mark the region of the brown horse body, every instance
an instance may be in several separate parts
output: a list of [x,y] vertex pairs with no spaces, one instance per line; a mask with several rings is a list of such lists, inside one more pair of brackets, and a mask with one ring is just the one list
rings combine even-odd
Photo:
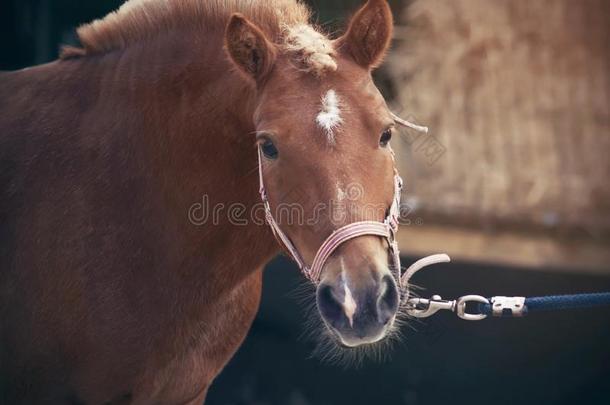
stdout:
[[[278,249],[268,229],[259,225],[233,227],[225,220],[216,226],[193,226],[188,217],[189,207],[206,195],[214,202],[240,202],[250,206],[258,202],[255,148],[246,134],[254,131],[248,88],[237,74],[227,74],[229,63],[222,55],[222,29],[208,41],[195,44],[166,36],[144,46],[98,56],[56,62],[2,76],[0,129],[2,252],[0,379],[4,390],[23,392],[23,402],[78,399],[91,404],[131,397],[139,403],[180,403],[202,397],[206,388],[242,341],[257,310],[261,287],[261,268]],[[171,52],[171,63],[155,64],[154,60],[168,60]],[[68,391],[63,387],[80,387],[80,392]]]
[[[69,50],[66,58],[42,66],[0,74],[0,400],[8,403],[201,403],[211,382],[244,339],[258,307],[261,290],[261,268],[279,250],[268,228],[258,222],[239,227],[220,214],[217,223],[197,227],[189,219],[189,209],[205,195],[210,205],[240,202],[249,210],[259,201],[256,148],[251,134],[256,131],[257,89],[224,53],[225,29],[232,10],[226,10],[204,24],[182,24],[115,49]],[[267,22],[264,11],[237,9],[262,26],[269,37],[281,29],[278,21]],[[282,7],[297,20],[302,10],[289,1],[277,1],[266,9]],[[350,77],[368,77],[368,70],[346,61],[344,65]],[[388,171],[392,166],[386,155],[379,155],[378,167]],[[385,196],[391,197],[391,182],[383,180]],[[320,79],[305,74],[299,85]],[[297,70],[285,68],[283,75],[303,75]],[[309,244],[315,249],[324,235]],[[239,62],[239,46],[232,55]]]

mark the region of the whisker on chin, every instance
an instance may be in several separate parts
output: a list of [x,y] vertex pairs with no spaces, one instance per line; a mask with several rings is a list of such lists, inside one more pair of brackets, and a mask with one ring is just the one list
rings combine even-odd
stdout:
[[387,362],[391,360],[391,353],[395,344],[401,341],[403,336],[400,328],[410,319],[402,314],[398,313],[392,327],[388,330],[385,338],[380,341],[373,344],[350,348],[342,347],[335,336],[326,326],[319,315],[315,301],[312,296],[302,298],[304,304],[303,309],[306,314],[306,320],[303,332],[302,332],[298,339],[306,339],[315,342],[315,346],[311,354],[311,358],[315,358],[324,363],[336,365],[345,368],[361,368],[368,360],[376,362]]
[[286,293],[287,296],[294,299],[301,304],[309,304],[312,299],[315,301],[315,287],[312,283],[307,280],[301,279],[301,281],[290,291]]
[[[385,362],[391,361],[393,347],[399,342],[403,342],[405,334],[403,330],[405,326],[412,330],[416,331],[418,326],[422,324],[421,319],[413,323],[414,318],[406,312],[407,306],[405,301],[400,303],[392,326],[387,330],[386,335],[381,341],[371,344],[350,348],[343,347],[336,336],[329,329],[325,324],[320,315],[316,303],[315,286],[308,281],[302,280],[288,295],[298,300],[305,317],[304,327],[298,339],[316,343],[310,357],[327,364],[336,365],[343,368],[361,368],[366,361]],[[409,283],[409,296],[418,296],[417,291],[422,291],[421,287]]]

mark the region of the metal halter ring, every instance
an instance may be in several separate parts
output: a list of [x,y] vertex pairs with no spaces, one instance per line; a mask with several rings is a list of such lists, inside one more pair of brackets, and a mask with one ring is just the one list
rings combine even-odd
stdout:
[[475,314],[471,314],[466,312],[466,307],[467,303],[472,302],[476,302],[485,304],[489,304],[489,300],[483,296],[477,295],[468,295],[461,297],[456,300],[455,310],[458,317],[465,320],[475,321],[485,319],[488,315],[481,313]]
[[461,297],[456,300],[444,300],[438,295],[434,295],[430,299],[420,298],[412,298],[408,299],[408,304],[407,311],[408,315],[418,318],[425,318],[433,315],[441,310],[448,310],[455,313],[460,318],[466,320],[473,321],[485,319],[488,315],[482,313],[474,314],[466,312],[466,307],[469,302],[476,302],[484,304],[489,304],[489,300],[483,296],[475,295],[469,295]]

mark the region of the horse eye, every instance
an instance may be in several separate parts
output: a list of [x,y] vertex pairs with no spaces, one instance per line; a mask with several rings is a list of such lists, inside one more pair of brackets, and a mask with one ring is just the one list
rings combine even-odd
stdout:
[[277,149],[271,140],[267,139],[261,145],[261,149],[263,153],[264,156],[269,159],[273,159],[273,160],[277,158],[279,153]]
[[380,146],[385,147],[387,146],[390,141],[392,136],[392,132],[391,129],[386,129],[381,135],[379,142]]

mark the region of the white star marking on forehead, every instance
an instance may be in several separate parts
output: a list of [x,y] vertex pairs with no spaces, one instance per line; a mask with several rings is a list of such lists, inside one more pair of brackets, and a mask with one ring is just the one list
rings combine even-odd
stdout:
[[321,109],[316,118],[317,124],[325,131],[329,143],[334,145],[335,139],[334,131],[342,122],[339,98],[334,90],[330,88],[322,98],[321,103]]

